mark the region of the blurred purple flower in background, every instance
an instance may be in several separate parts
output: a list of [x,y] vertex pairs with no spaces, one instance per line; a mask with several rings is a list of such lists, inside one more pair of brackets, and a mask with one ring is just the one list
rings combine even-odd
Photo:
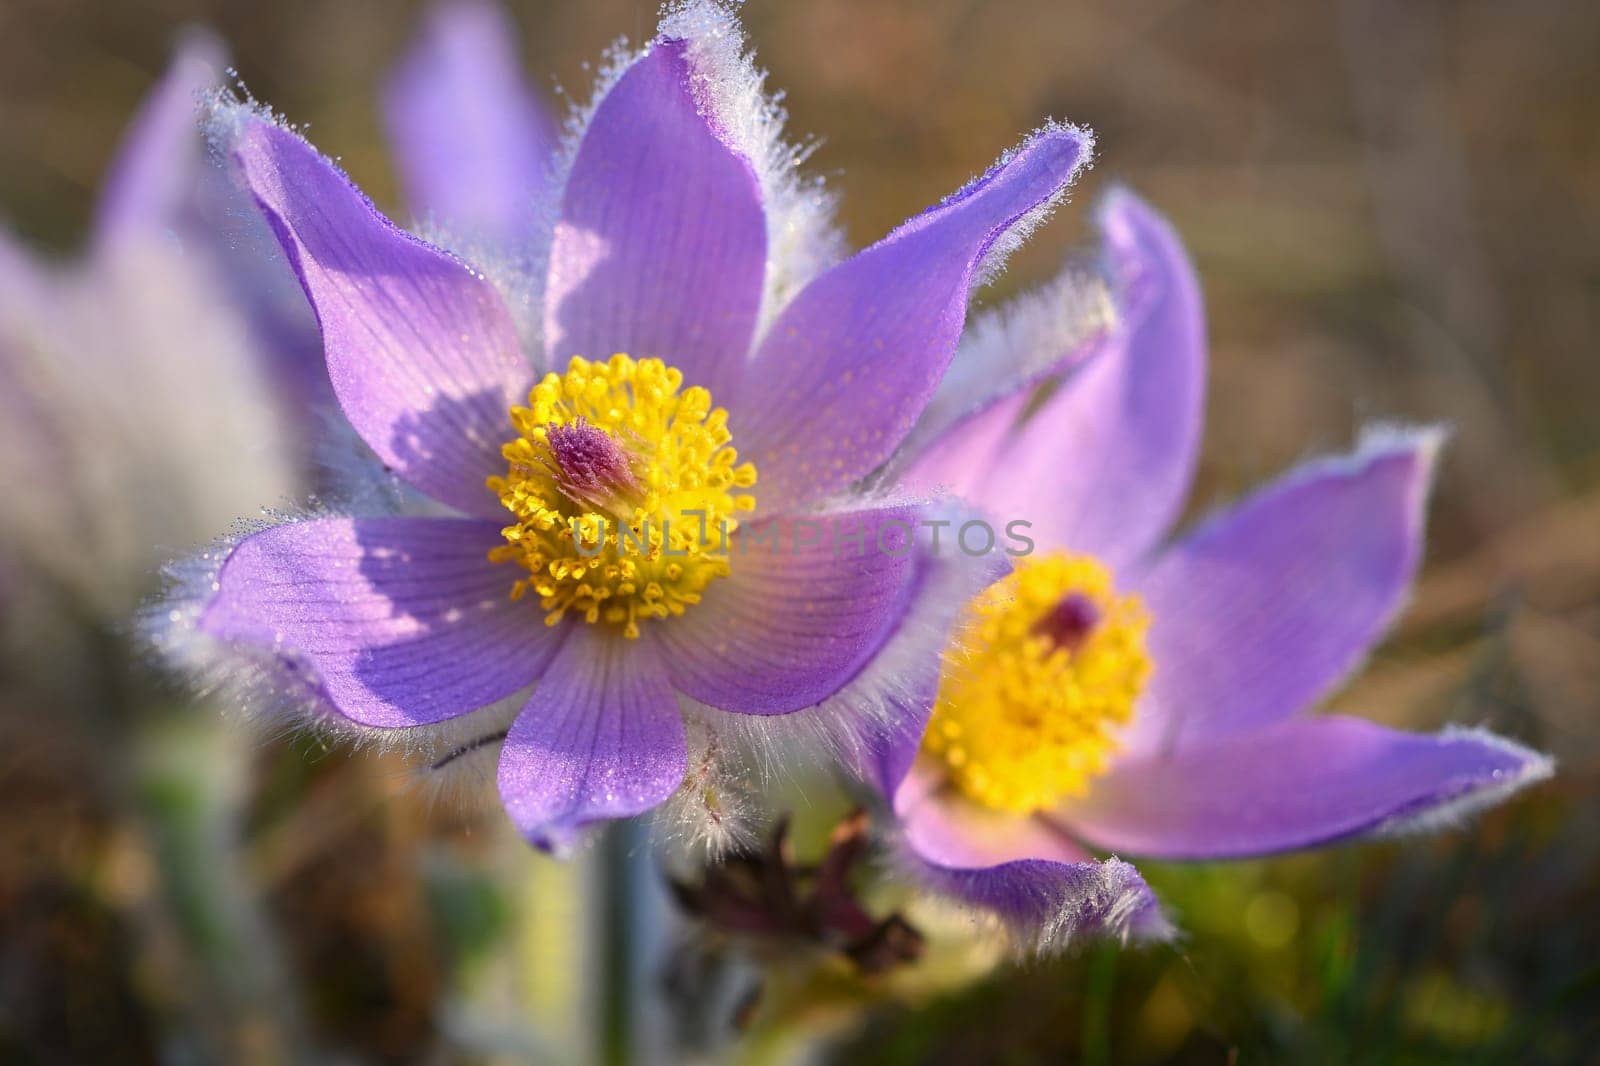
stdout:
[[[1433,736],[1399,732],[1354,717],[1304,715],[1355,669],[1399,611],[1422,555],[1426,498],[1441,434],[1433,430],[1376,430],[1350,455],[1313,462],[1167,543],[1192,475],[1201,429],[1206,356],[1202,301],[1195,273],[1168,224],[1132,195],[1118,190],[1102,206],[1105,265],[1117,312],[1117,328],[1088,348],[1056,329],[1048,309],[1073,279],[1003,310],[975,329],[934,409],[946,420],[917,437],[899,480],[907,488],[948,488],[1000,520],[1027,519],[1038,549],[972,602],[956,624],[940,677],[929,676],[902,729],[873,754],[871,775],[892,803],[909,863],[927,884],[992,911],[1044,947],[1088,931],[1134,938],[1165,935],[1170,929],[1136,870],[1122,861],[1093,862],[1087,847],[1162,859],[1239,858],[1442,825],[1551,774],[1549,759],[1482,730],[1454,728]],[[1062,380],[1040,403],[1032,387],[1053,374]]]
[[[825,192],[796,175],[802,152],[781,142],[782,111],[764,94],[735,19],[718,3],[673,9],[642,52],[615,54],[559,163],[543,165],[545,129],[527,98],[499,79],[503,50],[490,49],[478,65],[460,39],[422,50],[396,81],[390,108],[410,187],[454,253],[395,228],[327,159],[257,106],[219,97],[212,106],[211,133],[272,226],[318,315],[333,389],[350,424],[384,464],[434,503],[421,515],[309,515],[276,525],[196,562],[158,618],[166,651],[203,672],[222,661],[250,665],[251,679],[351,735],[443,744],[447,757],[499,747],[499,795],[518,828],[540,848],[563,850],[587,824],[648,811],[678,793],[707,804],[701,766],[715,764],[727,714],[778,716],[818,705],[858,676],[884,645],[921,621],[927,556],[870,550],[884,530],[913,524],[928,504],[852,492],[899,444],[933,394],[960,337],[970,292],[1058,199],[1090,155],[1086,131],[1048,125],[969,186],[842,262]],[[475,121],[457,123],[448,102],[472,71],[504,111],[463,104]],[[681,515],[700,514],[733,530],[727,552],[699,535]],[[836,534],[809,545],[795,528],[804,516],[826,519]],[[607,524],[645,534],[644,552],[606,539]]]
[[[241,519],[309,488],[306,406],[318,395],[314,324],[281,260],[259,255],[267,231],[248,203],[208,160],[197,120],[199,98],[222,78],[222,47],[206,35],[189,33],[130,124],[100,191],[86,250],[66,264],[49,263],[0,230],[0,572],[5,629],[0,689],[0,742],[8,753],[5,799],[9,822],[49,844],[6,852],[4,964],[7,974],[51,973],[76,955],[115,968],[116,938],[71,949],[29,947],[16,929],[55,927],[61,919],[51,906],[31,915],[19,901],[90,883],[116,863],[114,839],[152,842],[148,874],[122,879],[103,913],[112,930],[135,914],[179,932],[141,960],[139,983],[183,1003],[163,1016],[198,1046],[258,1017],[282,1017],[287,998],[280,957],[237,856],[253,746],[214,715],[193,715],[138,667],[146,648],[128,638],[127,622],[173,552],[195,550]],[[28,992],[7,991],[5,1028],[30,1026],[35,1011],[55,1020],[59,994],[30,1005]],[[95,1027],[105,1002],[89,992],[75,1018],[95,1016],[93,1025],[52,1024],[67,1030]],[[96,983],[72,969],[59,985],[43,977],[45,989]]]
[[423,34],[389,79],[383,99],[383,116],[406,198],[416,219],[460,240],[479,243],[501,255],[531,254],[548,211],[560,132],[524,80],[514,48],[515,33],[501,9],[490,3],[462,2],[437,6],[428,13]]
[[45,589],[105,622],[117,623],[133,608],[164,556],[205,543],[235,520],[297,492],[301,484],[287,401],[301,391],[296,346],[277,343],[294,331],[294,314],[270,322],[260,303],[272,295],[272,266],[249,263],[206,220],[229,211],[226,189],[203,159],[203,142],[195,126],[197,96],[220,76],[220,48],[207,37],[190,36],[132,123],[100,196],[89,248],[80,260],[64,267],[46,264],[0,230],[0,489],[7,502],[0,514],[0,554],[12,580]]

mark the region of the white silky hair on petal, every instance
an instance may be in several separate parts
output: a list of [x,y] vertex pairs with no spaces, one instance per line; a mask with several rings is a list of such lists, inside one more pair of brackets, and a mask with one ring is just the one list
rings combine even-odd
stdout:
[[[820,176],[805,175],[803,165],[816,148],[816,141],[793,143],[784,138],[788,118],[780,92],[766,92],[766,72],[755,64],[737,15],[738,3],[727,0],[680,0],[663,6],[658,35],[688,41],[696,76],[697,101],[728,145],[749,160],[760,184],[768,229],[768,261],[755,338],[757,343],[786,305],[810,280],[845,257],[849,249],[835,220],[836,198]],[[646,52],[619,41],[608,50],[588,102],[573,109],[565,125],[564,146],[555,169],[563,187],[585,130],[601,100],[632,63]],[[976,271],[973,291],[995,279],[1009,257],[1067,196],[1066,182],[1056,193],[1015,221],[991,243]],[[1028,140],[1047,134],[1067,133],[1079,138],[1084,152],[1077,176],[1093,164],[1094,133],[1085,127],[1051,120],[1031,133]],[[1014,151],[1004,153],[989,169],[940,202],[958,199],[1016,156]]]
[[304,677],[284,668],[269,651],[241,649],[215,638],[200,627],[204,612],[219,588],[220,570],[237,545],[255,533],[297,520],[314,520],[318,515],[291,515],[264,509],[261,519],[237,522],[234,532],[219,538],[204,550],[170,561],[162,570],[163,588],[143,605],[135,619],[135,627],[157,662],[199,698],[213,700],[242,719],[273,734],[287,734],[301,727],[344,735],[332,710],[320,704]]
[[1323,476],[1346,476],[1358,474],[1382,456],[1416,451],[1427,467],[1429,476],[1420,483],[1422,491],[1414,502],[1419,510],[1425,510],[1432,487],[1432,475],[1440,455],[1451,434],[1448,426],[1440,424],[1414,426],[1399,423],[1379,422],[1362,427],[1354,448],[1344,453],[1314,455],[1294,465],[1283,477],[1287,480],[1300,481]]
[[1076,137],[1081,145],[1080,161],[1069,181],[1065,182],[1049,197],[1015,221],[992,241],[976,271],[972,289],[976,291],[994,280],[1002,271],[1009,258],[1060,205],[1068,200],[1071,184],[1093,166],[1095,138],[1091,129],[1079,125],[1051,120],[1031,132],[1023,143],[1023,147],[1003,153],[987,171],[941,201],[950,202],[961,198],[974,186],[982,182],[1013,159],[1033,141],[1042,136],[1064,133]]
[[970,600],[1010,568],[993,560],[953,560],[946,562],[932,560],[923,584],[902,625],[855,680],[817,708],[818,726],[827,740],[827,752],[834,761],[861,776],[882,736],[905,731],[924,710],[918,705],[926,686],[921,682],[931,672],[941,675],[945,662],[961,660],[966,650],[954,633],[955,623]]
[[411,486],[379,458],[337,407],[320,407],[313,414],[323,424],[317,435],[313,456],[322,493],[306,497],[305,508],[315,512],[329,500],[337,515],[365,518],[397,516],[416,517],[450,516],[454,513]]
[[524,356],[539,375],[545,371],[543,332],[544,289],[548,265],[548,258],[558,206],[550,195],[533,200],[532,212],[536,219],[527,244],[520,248],[508,248],[481,237],[462,236],[433,218],[414,220],[409,231],[426,242],[453,255],[494,288],[511,317]]
[[[387,516],[421,512],[426,507],[420,495],[388,468],[359,435],[344,414],[335,408],[323,408],[315,413],[321,425],[313,455],[320,483],[332,498],[340,501],[344,510],[364,516]],[[314,495],[307,502],[314,509],[320,502]]]
[[1498,776],[1493,782],[1465,791],[1457,796],[1413,814],[1391,818],[1372,831],[1371,836],[1382,838],[1418,836],[1458,827],[1480,812],[1497,805],[1523,789],[1552,777],[1556,767],[1554,759],[1482,727],[1446,726],[1440,735],[1444,739],[1467,740],[1493,748],[1516,758],[1524,763],[1519,771]]
[[[553,238],[566,188],[585,134],[601,104],[629,67],[646,53],[646,49],[633,47],[626,37],[619,37],[603,50],[586,95],[574,97],[557,84],[554,91],[556,96],[566,98],[568,102],[567,113],[561,123],[561,131],[551,165],[551,194],[549,198],[549,215],[539,230],[547,242]],[[548,263],[549,247],[541,249],[543,263]],[[586,72],[592,66],[586,61],[582,67]]]
[[685,779],[676,792],[651,814],[653,834],[662,848],[669,849],[674,860],[690,860],[699,865],[756,847],[762,817],[756,785],[739,753],[730,751],[728,740],[718,732],[716,717],[726,714],[680,697],[680,708],[685,724],[688,753]]
[[767,226],[768,254],[765,284],[756,333],[758,341],[777,315],[808,281],[843,258],[847,247],[834,219],[836,199],[821,177],[804,174],[803,165],[815,149],[815,141],[792,143],[784,138],[788,118],[780,93],[766,91],[767,73],[755,64],[733,4],[714,0],[688,0],[663,7],[659,35],[687,40],[696,78],[694,87],[699,105],[729,146],[749,160],[760,185]]
[[307,136],[309,125],[291,123],[284,114],[273,109],[255,97],[244,82],[230,69],[227,73],[232,80],[230,84],[211,89],[199,95],[200,128],[214,159],[226,168],[230,174],[235,173],[229,162],[230,151],[246,122],[253,119],[268,122],[300,137]]
[[426,727],[426,735],[406,747],[410,765],[403,779],[410,792],[433,803],[447,803],[454,808],[475,813],[488,813],[501,811],[497,781],[498,764],[507,733],[529,700],[531,690],[524,690],[467,714]]
[[975,902],[976,885],[984,878],[996,876],[992,869],[961,870],[942,868],[930,877],[931,865],[916,852],[901,832],[891,832],[884,846],[894,878],[923,886],[932,896],[968,915],[981,931],[1003,933],[1012,953],[1020,960],[1061,955],[1110,938],[1123,946],[1172,941],[1178,934],[1134,866],[1116,857],[1091,861],[1096,876],[1070,888],[1043,874],[1024,886],[1014,881],[1012,891],[1025,891],[1035,901],[1026,909],[1043,919],[1024,919]]
[[458,717],[410,729],[380,729],[361,726],[336,713],[315,690],[315,677],[303,662],[273,650],[222,642],[199,629],[199,620],[216,587],[217,574],[235,546],[251,534],[288,522],[336,517],[336,513],[277,514],[246,524],[208,549],[166,567],[167,590],[146,604],[135,623],[160,663],[195,695],[213,702],[263,742],[303,735],[328,748],[339,746],[400,755],[413,767],[395,779],[396,790],[472,812],[493,810],[496,805],[495,772],[504,735],[528,698],[527,690]]
[[[1122,944],[1165,941],[1173,938],[1177,931],[1161,911],[1151,892],[1133,866],[1114,856],[1096,862],[1100,875],[1093,883],[1080,886],[1056,900],[1054,914],[1039,930],[1029,947],[1036,954],[1055,954],[1074,949],[1095,938],[1110,937]],[[1105,906],[1096,928],[1086,928],[1083,919],[1084,913]]]
[[890,468],[915,458],[925,447],[963,419],[1023,389],[1072,370],[1118,327],[1119,317],[1108,282],[1096,271],[1075,261],[1050,282],[987,311],[970,321],[944,378]]

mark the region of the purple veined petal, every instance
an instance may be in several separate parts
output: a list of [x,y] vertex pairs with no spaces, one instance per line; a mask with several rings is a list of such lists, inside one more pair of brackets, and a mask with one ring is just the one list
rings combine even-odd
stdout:
[[1453,729],[1434,735],[1397,732],[1360,719],[1328,716],[1278,722],[1252,733],[1215,738],[1165,757],[1153,756],[1117,765],[1061,814],[1077,833],[1096,846],[1165,859],[1211,859],[1256,856],[1329,843],[1360,835],[1442,825],[1467,812],[1496,802],[1523,786],[1549,776],[1553,767],[1546,757],[1484,731]]
[[579,626],[512,726],[501,753],[498,775],[499,792],[508,813],[526,839],[545,851],[564,851],[588,823],[643,813],[667,799],[679,786],[688,768],[685,729],[673,691],[654,645],[593,626]]
[[551,254],[546,310],[546,344],[550,365],[562,367],[573,354],[603,359],[615,352],[661,359],[683,371],[687,383],[706,387],[724,407],[742,374],[760,305],[766,256],[766,225],[758,180],[748,160],[731,149],[696,99],[694,63],[686,41],[662,39],[628,68],[601,101],[583,135],[565,188]]
[[989,810],[937,785],[934,773],[920,766],[913,769],[895,800],[902,827],[902,849],[911,861],[914,876],[943,894],[994,912],[1018,932],[1041,947],[1060,947],[1089,936],[1142,940],[1164,939],[1172,934],[1152,893],[1133,866],[1118,860],[1096,861],[1056,827],[1037,816],[1020,817]]
[[1130,193],[1118,190],[1105,201],[1099,214],[1111,273],[1118,293],[1120,327],[1095,356],[1085,361],[1028,421],[995,459],[973,501],[995,513],[1030,520],[1040,546],[1093,554],[1117,569],[1143,556],[1161,540],[1180,508],[1192,479],[1201,431],[1206,355],[1203,308],[1197,275],[1168,223]]
[[1151,619],[1147,643],[1154,671],[1123,746],[1130,754],[1170,749],[1256,728],[1303,711],[1338,685],[1376,644],[1402,604],[1421,560],[1427,497],[1441,434],[1425,430],[1370,434],[1354,454],[1307,464],[1204,524],[1156,557],[1146,570],[1130,575],[1127,586],[1142,597]]
[[917,505],[905,504],[803,517],[782,517],[750,523],[729,538],[730,574],[709,584],[701,602],[682,615],[650,624],[675,687],[689,697],[722,710],[754,714],[782,714],[816,705],[852,680],[901,623],[914,590],[919,569],[912,537],[921,512]]
[[541,218],[541,199],[550,187],[557,128],[525,82],[514,44],[517,32],[501,8],[489,0],[445,0],[427,13],[424,31],[388,80],[383,99],[383,116],[407,198],[416,217],[440,222],[454,235],[484,240],[493,247],[526,244]]
[[175,224],[188,205],[205,170],[198,124],[200,94],[215,86],[225,61],[222,44],[206,32],[190,32],[183,36],[168,70],[152,89],[129,126],[101,190],[93,228],[95,245],[102,247],[132,234],[158,234]]
[[984,275],[985,260],[1057,199],[1090,156],[1092,139],[1086,131],[1057,125],[1035,135],[1006,160],[953,197],[906,222],[886,238],[814,279],[777,318],[761,344],[736,402],[728,404],[742,453],[760,469],[763,507],[790,509],[820,498],[876,469],[906,437],[944,374],[963,328],[970,291]]
[[336,167],[295,134],[238,105],[223,105],[216,117],[222,139],[293,266],[318,317],[333,389],[350,423],[385,463],[426,495],[472,515],[497,516],[503,511],[484,479],[505,470],[499,447],[512,436],[508,410],[525,399],[533,376],[520,351],[513,323],[493,286],[458,259],[396,228]]
[[517,692],[537,680],[559,647],[567,627],[547,628],[535,605],[511,602],[507,567],[488,562],[487,552],[502,540],[495,522],[450,518],[370,518],[303,521],[271,528],[242,540],[221,568],[217,590],[199,622],[203,632],[244,651],[272,656],[282,670],[295,674],[341,716],[366,727],[401,728],[434,723],[473,711]]

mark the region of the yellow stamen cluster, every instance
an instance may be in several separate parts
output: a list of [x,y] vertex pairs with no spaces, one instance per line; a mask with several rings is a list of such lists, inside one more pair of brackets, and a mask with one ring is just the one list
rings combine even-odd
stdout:
[[[616,625],[630,638],[639,636],[639,620],[683,614],[712,580],[729,572],[726,534],[737,526],[735,514],[753,509],[754,464],[737,462],[723,408],[713,408],[711,394],[703,387],[682,388],[683,374],[659,360],[616,354],[604,363],[573,357],[565,373],[549,373],[531,391],[527,407],[512,407],[510,419],[518,435],[501,449],[510,467],[505,477],[489,477],[488,484],[516,520],[502,531],[507,543],[490,551],[490,560],[516,562],[529,573],[512,587],[513,600],[535,592],[551,626],[573,611],[587,622]],[[581,437],[569,450],[563,443]]]
[[1116,745],[1115,730],[1129,722],[1151,667],[1144,643],[1149,620],[1136,596],[1116,596],[1108,569],[1089,557],[1060,554],[1023,562],[1013,574],[971,601],[946,658],[937,701],[922,749],[941,759],[956,786],[983,805],[1018,814],[1050,809],[1069,796],[1082,794],[1091,778],[1104,770]]

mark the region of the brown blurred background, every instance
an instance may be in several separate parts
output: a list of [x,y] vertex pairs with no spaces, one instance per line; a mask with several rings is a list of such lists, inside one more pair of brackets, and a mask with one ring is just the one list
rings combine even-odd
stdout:
[[[1600,113],[1600,6],[1580,0],[1258,3],[893,0],[753,0],[744,11],[750,38],[791,112],[791,131],[821,139],[811,163],[842,197],[842,222],[859,245],[956,187],[1048,115],[1090,125],[1099,133],[1098,163],[1072,200],[1014,261],[985,303],[1046,277],[1088,231],[1089,206],[1108,182],[1125,181],[1166,211],[1190,245],[1208,294],[1213,367],[1198,513],[1314,452],[1342,448],[1371,420],[1443,421],[1455,430],[1434,502],[1427,574],[1396,637],[1338,706],[1400,725],[1483,721],[1552,750],[1563,763],[1559,779],[1480,830],[1494,841],[1542,825],[1544,847],[1592,830],[1600,739]],[[397,188],[379,132],[375,100],[381,79],[417,29],[418,5],[393,3],[7,0],[0,10],[0,217],[34,243],[67,252],[81,241],[94,190],[132,107],[165,65],[175,32],[190,23],[218,30],[250,90],[298,122],[384,206],[399,211]],[[655,5],[621,0],[512,5],[533,84],[586,97],[589,65],[615,36],[645,37],[655,25]],[[372,1033],[351,1022],[355,1046],[399,1053],[430,1010],[429,951],[400,937],[379,964],[405,972],[391,983],[424,1005]],[[1591,896],[1556,893],[1523,932],[1600,947]],[[414,835],[456,830],[409,814],[368,843],[400,884]],[[1565,874],[1587,894],[1598,883],[1593,842]],[[316,766],[318,780],[373,772],[334,754]],[[1261,877],[1317,880],[1319,867],[1293,867]],[[1548,870],[1522,852],[1524,890]],[[333,894],[349,871],[337,865],[318,875]],[[1449,981],[1471,985],[1471,968],[1455,958]],[[1387,876],[1390,855],[1350,876]],[[1090,1047],[1074,1021],[1063,1040]],[[1150,976],[1146,1007],[1165,986]],[[1075,970],[1063,988],[1094,983]],[[331,1012],[365,1019],[358,1003]]]

